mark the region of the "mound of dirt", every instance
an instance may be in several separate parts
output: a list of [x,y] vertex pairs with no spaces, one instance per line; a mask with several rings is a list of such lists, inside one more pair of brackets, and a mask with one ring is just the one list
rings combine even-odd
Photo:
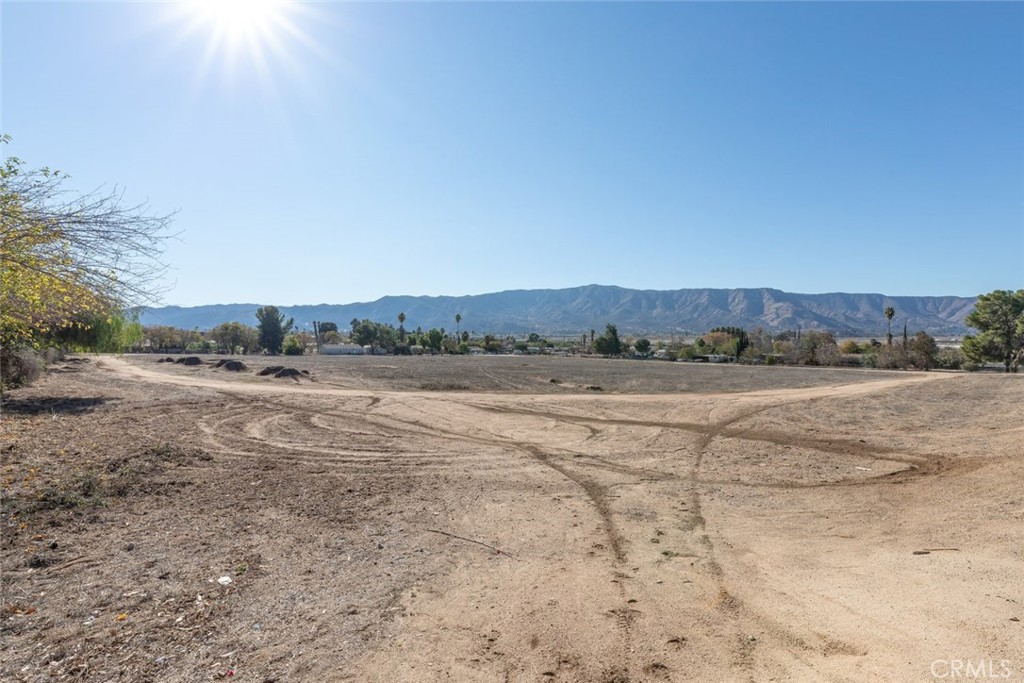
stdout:
[[236,360],[229,360],[223,363],[223,368],[226,370],[235,372],[248,371],[248,366],[244,362]]
[[188,366],[194,366],[203,365],[203,360],[196,356],[190,356],[188,357],[180,358],[173,362],[181,364]]
[[286,378],[290,377],[294,378],[303,376],[303,373],[298,370],[294,368],[283,368],[274,374],[274,378]]
[[420,384],[420,389],[424,391],[437,391],[441,392],[458,391],[466,391],[470,389],[470,387],[463,383],[451,381],[438,381],[436,382],[428,382]]
[[167,357],[158,359],[157,363],[174,363],[177,361],[172,357]]
[[256,374],[260,376],[275,375],[280,371],[284,370],[284,366],[276,365],[271,365],[273,366],[268,366]]

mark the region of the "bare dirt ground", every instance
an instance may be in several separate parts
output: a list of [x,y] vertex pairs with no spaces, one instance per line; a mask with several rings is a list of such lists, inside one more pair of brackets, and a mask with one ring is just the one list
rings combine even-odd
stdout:
[[[1024,681],[1024,378],[1015,376],[710,366],[565,358],[246,358],[248,372],[157,363],[156,357],[101,357],[61,363],[34,387],[8,393],[0,420],[3,488],[0,680],[7,681],[479,681],[623,682],[650,681],[949,681],[952,660],[987,662],[989,679]],[[311,373],[281,380],[254,372],[273,362]]]

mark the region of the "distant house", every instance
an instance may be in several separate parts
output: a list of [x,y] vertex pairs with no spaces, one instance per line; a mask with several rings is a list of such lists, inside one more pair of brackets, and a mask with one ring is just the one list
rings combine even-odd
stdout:
[[355,344],[326,344],[321,346],[320,355],[363,355],[365,352],[363,347]]

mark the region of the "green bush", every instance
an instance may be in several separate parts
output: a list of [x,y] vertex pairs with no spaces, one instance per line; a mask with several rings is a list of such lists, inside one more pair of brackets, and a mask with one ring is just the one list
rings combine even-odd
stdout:
[[290,356],[301,356],[304,352],[303,344],[297,335],[292,334],[287,336],[283,344],[283,354]]

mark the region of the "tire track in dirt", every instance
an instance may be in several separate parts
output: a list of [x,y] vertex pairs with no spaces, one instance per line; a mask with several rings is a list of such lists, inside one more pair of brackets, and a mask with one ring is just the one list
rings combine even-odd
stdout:
[[[619,606],[609,605],[621,644],[617,656],[626,666],[614,675],[629,681],[630,672],[639,669],[631,652],[639,613],[627,600],[625,582],[632,578],[625,570],[629,555],[626,539],[618,527],[610,493],[611,484],[600,480],[600,472],[663,482],[688,482],[690,517],[699,552],[710,571],[709,579],[715,599],[713,610],[726,616],[735,640],[731,654],[736,667],[751,677],[756,645],[741,638],[744,625],[754,622],[770,633],[770,637],[810,665],[806,655],[819,650],[790,629],[754,611],[728,589],[702,507],[703,488],[710,485],[756,485],[793,488],[884,483],[894,476],[917,476],[942,472],[942,466],[918,468],[913,475],[904,471],[866,479],[814,484],[792,483],[788,486],[755,482],[718,481],[702,475],[703,462],[717,440],[726,438],[819,450],[840,455],[854,454],[899,462],[901,456],[912,467],[916,456],[902,456],[885,447],[874,447],[858,442],[738,428],[738,424],[770,409],[797,402],[844,395],[836,389],[765,392],[761,395],[723,395],[722,400],[737,401],[741,410],[718,420],[711,410],[705,423],[615,418],[597,418],[465,402],[453,398],[452,403],[508,418],[518,415],[587,428],[591,438],[601,436],[601,426],[673,430],[698,436],[689,449],[694,459],[686,475],[624,465],[596,456],[564,449],[554,452],[541,443],[482,433],[479,425],[460,431],[454,424],[438,425],[439,414],[412,405],[425,397],[410,394],[312,391],[302,387],[274,387],[277,399],[254,399],[249,388],[239,392],[220,384],[215,390],[281,413],[261,413],[248,408],[211,420],[207,426],[213,438],[224,440],[222,445],[244,456],[246,442],[274,448],[274,457],[292,457],[299,463],[330,469],[364,466],[384,473],[395,468],[397,453],[370,446],[362,453],[350,448],[347,452],[281,440],[278,429],[304,425],[310,428],[325,429],[314,420],[331,417],[374,425],[374,430],[487,446],[507,452],[519,452],[580,488],[599,518],[610,549],[610,567],[618,579]],[[306,398],[313,394],[332,399],[358,397],[368,405],[348,410],[293,406],[285,397]],[[445,462],[434,453],[423,453],[409,465],[443,469],[466,464],[455,458]],[[383,414],[381,410],[400,402],[419,418]],[[857,650],[841,642],[823,645],[835,651]],[[894,384],[890,382],[864,383],[877,392]],[[594,397],[594,401],[605,405],[622,397]],[[933,456],[920,456],[925,464],[940,461]],[[857,394],[867,393],[865,385],[853,385]],[[496,455],[481,457],[484,462],[495,460]],[[380,437],[381,431],[362,433]],[[372,451],[380,460],[368,459]]]

